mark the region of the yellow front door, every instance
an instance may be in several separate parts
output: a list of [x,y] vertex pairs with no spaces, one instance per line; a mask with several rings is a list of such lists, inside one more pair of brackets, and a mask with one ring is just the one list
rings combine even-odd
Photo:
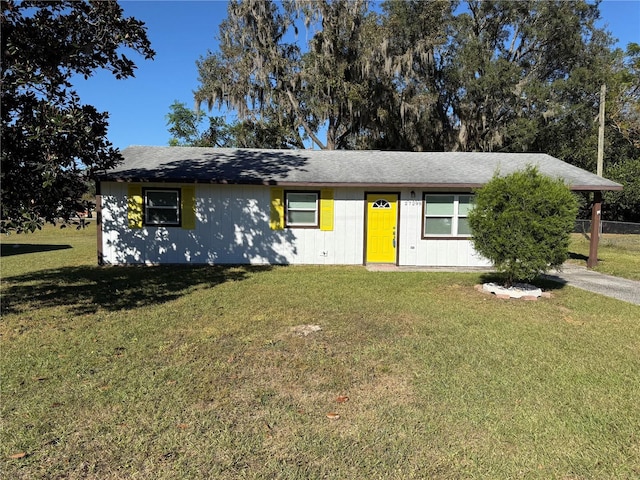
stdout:
[[397,230],[397,204],[398,198],[397,194],[367,194],[366,263],[396,263]]

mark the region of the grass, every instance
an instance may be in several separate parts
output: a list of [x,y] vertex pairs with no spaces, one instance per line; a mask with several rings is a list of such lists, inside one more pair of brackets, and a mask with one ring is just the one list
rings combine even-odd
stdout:
[[[640,474],[640,340],[639,307],[552,283],[553,297],[536,302],[502,301],[474,291],[478,274],[368,272],[360,267],[157,267],[95,267],[95,232],[46,230],[35,235],[4,238],[2,268],[2,312],[0,360],[2,379],[0,457],[1,478],[178,479],[182,478],[387,479],[429,478],[436,479],[483,478],[564,479],[637,478]],[[291,326],[317,323],[323,329],[306,337],[292,334]],[[32,244],[23,254],[6,242]],[[331,411],[341,415],[336,421],[326,417]]]
[[[599,264],[593,269],[599,272],[622,277],[634,280],[640,280],[640,235],[607,234],[603,234],[600,239],[598,250],[598,256]],[[571,257],[571,261],[586,266],[589,253],[589,237],[585,234],[572,234],[570,246]]]

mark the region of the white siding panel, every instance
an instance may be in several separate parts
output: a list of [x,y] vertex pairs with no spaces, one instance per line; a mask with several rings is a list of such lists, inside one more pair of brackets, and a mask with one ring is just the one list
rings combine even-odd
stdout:
[[489,266],[491,263],[479,255],[475,251],[470,240],[457,240],[421,239],[420,244],[417,266],[436,266],[440,267],[455,266]]
[[470,240],[422,239],[422,232],[423,225],[422,220],[423,210],[422,201],[423,191],[415,190],[415,198],[411,198],[411,188],[401,191],[400,214],[400,223],[399,227],[400,237],[399,265],[422,266],[486,266],[490,263],[476,253]]
[[364,234],[364,194],[363,190],[341,188],[334,191],[335,206],[334,219],[334,232],[325,232],[331,234],[331,241],[326,244],[327,261],[333,257],[335,264],[362,264],[363,260]]
[[270,188],[261,186],[239,186],[196,184],[196,229],[190,230],[174,227],[144,227],[140,229],[129,229],[127,217],[127,183],[103,182],[101,186],[102,199],[103,257],[105,264],[145,263],[150,264],[166,263],[223,264],[358,264],[362,264],[363,220],[363,210],[363,194],[349,189],[335,189],[334,194],[334,230],[329,232],[316,229],[295,229],[273,230],[269,229],[270,207]]
[[403,190],[401,193],[399,226],[399,265],[420,265],[418,257],[419,252],[421,223],[422,207],[421,201],[419,197],[420,194],[414,190],[415,194],[415,198],[411,198],[411,190]]

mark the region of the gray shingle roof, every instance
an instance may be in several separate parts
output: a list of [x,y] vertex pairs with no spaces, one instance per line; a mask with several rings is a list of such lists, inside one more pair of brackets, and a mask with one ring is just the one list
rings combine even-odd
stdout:
[[284,185],[313,185],[348,186],[353,185],[387,187],[413,186],[418,187],[478,187],[489,181],[497,170],[502,176],[534,164],[543,173],[554,178],[562,178],[573,190],[621,190],[621,185],[564,162],[546,154],[526,153],[486,153],[366,151],[227,149],[195,147],[164,147],[132,146],[121,151],[125,162],[101,176],[100,180],[133,181],[165,181],[211,183]]

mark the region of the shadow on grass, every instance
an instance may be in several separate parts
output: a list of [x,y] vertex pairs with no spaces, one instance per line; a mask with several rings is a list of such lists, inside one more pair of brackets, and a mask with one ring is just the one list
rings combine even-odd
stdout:
[[11,243],[4,243],[0,245],[0,256],[3,257],[25,254],[43,252],[67,249],[73,248],[71,245],[43,244],[33,244]]
[[587,261],[589,257],[585,255],[573,252],[569,252],[568,257],[569,259],[585,261],[586,262]]
[[[545,274],[537,277],[536,279],[529,283],[545,291],[549,291],[562,289],[567,283],[565,280],[558,276],[549,274]],[[493,272],[482,273],[480,277],[480,283],[489,283],[504,284],[504,278],[499,273]]]
[[63,306],[78,314],[94,313],[100,309],[114,311],[134,309],[145,306],[165,303],[197,289],[208,288],[230,281],[240,281],[246,278],[253,272],[269,270],[270,266],[253,267],[249,266],[165,266],[97,267],[83,266],[46,270],[2,279],[6,287],[3,292],[2,313],[18,313],[33,309]]

